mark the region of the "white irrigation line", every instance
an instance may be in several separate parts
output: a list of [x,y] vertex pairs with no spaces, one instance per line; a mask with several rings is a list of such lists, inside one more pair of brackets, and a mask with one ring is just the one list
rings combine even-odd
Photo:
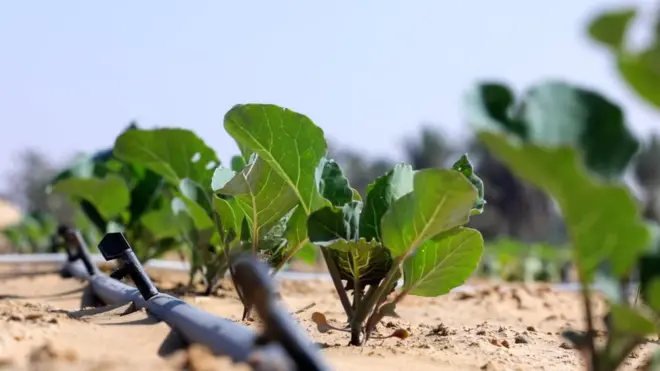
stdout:
[[[65,262],[67,258],[66,254],[60,253],[44,253],[40,254],[0,254],[0,264],[28,264],[51,263],[61,263]],[[290,280],[301,280],[305,281],[318,280],[331,280],[329,274],[325,273],[318,273],[287,271],[281,271],[276,276],[277,279]],[[147,262],[144,267],[186,272],[191,268],[188,262],[153,259]],[[568,283],[555,283],[551,285],[554,290],[559,291],[577,291],[581,288],[578,282],[570,282]],[[476,290],[476,285],[462,285],[453,289],[452,292],[467,292]],[[95,263],[106,262],[100,254],[92,254],[92,258]],[[598,290],[600,285],[595,284],[594,288]],[[401,286],[403,282],[400,280],[397,286]]]

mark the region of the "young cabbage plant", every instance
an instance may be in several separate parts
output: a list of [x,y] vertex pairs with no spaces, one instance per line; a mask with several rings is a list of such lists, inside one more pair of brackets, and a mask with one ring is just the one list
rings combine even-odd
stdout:
[[[443,295],[464,282],[478,266],[483,247],[483,239],[478,231],[465,227],[471,215],[480,213],[484,206],[482,181],[473,173],[468,157],[464,156],[450,169],[426,169],[414,171],[409,165],[399,164],[368,187],[365,202],[344,197],[309,215],[307,228],[310,240],[321,249],[341,302],[347,315],[351,337],[350,344],[359,345],[370,338],[378,323],[386,316],[396,316],[396,305],[408,295],[432,297]],[[321,313],[314,313],[313,318],[322,332],[331,327]],[[347,196],[354,193],[346,181],[343,194]],[[406,337],[405,331],[397,330],[392,336]],[[396,292],[397,281],[403,277],[403,286]],[[353,300],[349,300],[348,291],[352,291]]]
[[6,227],[0,231],[7,239],[13,247],[17,249],[19,253],[43,253],[50,252],[51,241],[56,232],[57,226],[55,218],[51,215],[39,212],[33,212],[23,217],[19,223]]
[[[307,216],[320,208],[330,204],[319,192],[319,166],[327,151],[327,145],[322,130],[304,115],[278,106],[266,104],[235,105],[224,117],[224,128],[235,140],[242,153],[231,161],[234,169],[216,168],[211,187],[216,194],[215,203],[217,212],[230,214],[240,230],[231,234],[236,240],[237,246],[241,246],[264,259],[274,267],[274,274],[283,268],[287,262],[295,256],[313,257],[313,248],[307,236]],[[245,307],[244,318],[249,317],[250,308]],[[227,229],[227,223],[221,218],[222,227]]]
[[214,196],[210,188],[214,170],[221,164],[213,149],[206,145],[203,140],[190,130],[174,128],[161,128],[149,130],[133,130],[125,132],[116,139],[113,153],[120,161],[143,167],[160,176],[166,185],[162,191],[170,200],[169,205],[163,209],[173,213],[169,226],[166,230],[182,239],[188,247],[189,258],[191,263],[190,278],[191,285],[199,272],[202,276],[206,287],[204,293],[209,294],[213,293],[227,270],[227,254],[225,242],[216,228],[221,219],[214,207]]
[[[598,180],[586,172],[581,157],[576,150],[566,146],[548,147],[530,143],[520,143],[500,134],[484,132],[479,135],[492,153],[511,168],[516,175],[549,193],[558,203],[565,219],[573,248],[573,256],[580,280],[587,328],[585,332],[567,331],[564,335],[584,357],[588,369],[595,371],[615,371],[633,350],[645,340],[647,336],[654,333],[656,328],[648,312],[629,302],[626,283],[639,258],[650,247],[650,234],[637,203],[625,186],[618,184],[609,184]],[[605,345],[600,347],[595,340],[596,320],[594,312],[590,285],[595,281],[605,287],[611,313],[602,319],[608,329]],[[653,297],[649,300],[654,307],[658,297]],[[651,293],[656,294],[656,289],[650,289]],[[604,265],[610,269],[603,270]]]
[[101,233],[116,231],[122,231],[130,241],[139,260],[143,262],[162,256],[166,252],[177,247],[178,243],[175,234],[171,233],[171,224],[166,221],[172,218],[172,211],[165,207],[167,200],[161,192],[162,188],[162,178],[145,169],[127,164],[122,165],[110,171],[103,177],[92,177],[86,178],[68,177],[57,181],[51,186],[52,191],[66,194],[81,205],[87,220],[92,220]]

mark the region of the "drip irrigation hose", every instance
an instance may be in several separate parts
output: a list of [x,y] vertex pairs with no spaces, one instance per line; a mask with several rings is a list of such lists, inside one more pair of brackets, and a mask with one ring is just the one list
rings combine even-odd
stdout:
[[[210,314],[170,295],[159,293],[144,271],[128,243],[121,233],[110,233],[105,235],[99,246],[105,260],[119,260],[120,268],[108,276],[100,272],[92,262],[86,245],[75,229],[64,229],[59,232],[65,238],[68,258],[62,269],[63,274],[88,281],[95,296],[105,304],[115,304],[134,303],[136,308],[144,308],[159,319],[167,323],[176,334],[189,344],[196,343],[205,345],[216,355],[229,356],[235,363],[249,363],[254,370],[329,370],[320,356],[315,346],[307,340],[288,314],[272,300],[275,295],[267,295],[256,303],[266,329],[263,334],[258,335],[245,326],[227,319]],[[251,279],[252,283],[263,284],[268,276],[268,269],[251,256],[239,259],[244,276]],[[266,282],[265,287],[247,287],[243,285],[244,289],[254,289],[271,294],[271,283]],[[118,280],[129,275],[136,287],[129,286]],[[277,321],[270,320],[277,317]]]

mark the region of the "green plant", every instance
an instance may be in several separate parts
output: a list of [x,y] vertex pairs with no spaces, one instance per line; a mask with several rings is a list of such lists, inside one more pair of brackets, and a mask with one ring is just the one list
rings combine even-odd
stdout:
[[[584,356],[589,370],[610,371],[617,369],[633,349],[656,329],[647,312],[629,302],[624,286],[641,257],[650,246],[650,233],[637,204],[627,188],[614,176],[624,169],[630,159],[630,143],[626,128],[619,116],[617,125],[610,116],[610,124],[601,121],[601,126],[592,126],[590,133],[594,138],[585,138],[585,132],[580,130],[571,132],[570,127],[589,131],[589,117],[600,117],[613,110],[604,105],[593,105],[594,99],[584,99],[584,91],[566,86],[565,92],[578,90],[578,94],[562,95],[559,91],[548,96],[550,102],[563,103],[563,110],[559,110],[558,104],[548,105],[527,120],[519,120],[520,125],[514,130],[504,130],[510,117],[493,115],[495,101],[486,99],[469,101],[468,110],[479,108],[477,114],[470,115],[471,121],[481,129],[479,136],[495,156],[509,166],[516,175],[549,193],[557,202],[565,219],[573,248],[572,254],[581,283],[587,332],[568,331],[564,334]],[[604,320],[608,330],[605,346],[597,346],[595,338],[596,320],[592,303],[591,284],[596,280],[615,290],[607,290],[610,313]],[[599,138],[613,147],[610,155],[594,149],[604,144],[593,143]],[[537,130],[537,137],[520,135],[523,130]],[[652,290],[649,294],[653,299],[660,291]],[[607,177],[594,177],[595,172]],[[568,115],[569,110],[580,114]]]
[[109,151],[103,151],[99,155],[81,158],[74,166],[56,177],[51,186],[52,191],[66,194],[80,205],[80,214],[76,225],[79,229],[81,224],[88,220],[101,233],[113,231],[122,231],[131,241],[137,256],[143,262],[161,256],[178,245],[176,230],[171,228],[173,224],[173,216],[168,204],[164,207],[167,201],[160,191],[162,187],[162,178],[147,169],[117,161]]
[[51,215],[37,212],[33,212],[23,217],[21,221],[17,224],[7,227],[0,231],[5,236],[12,246],[22,253],[44,253],[49,252],[52,242],[51,237],[55,234],[57,227],[55,218]]
[[215,228],[218,217],[213,207],[214,201],[210,187],[214,169],[221,164],[213,149],[207,146],[201,138],[191,131],[183,129],[164,128],[148,130],[134,130],[126,131],[116,139],[113,151],[114,156],[122,162],[147,169],[161,178],[163,186],[160,190],[161,197],[169,202],[162,204],[162,219],[153,217],[154,225],[164,225],[163,231],[179,237],[186,243],[191,263],[190,277],[191,283],[197,273],[201,273],[206,285],[205,294],[209,294],[216,290],[219,281],[227,271],[227,257],[224,244]]
[[480,272],[489,277],[495,276],[508,281],[559,281],[561,274],[561,266],[570,262],[570,250],[562,246],[556,246],[539,243],[527,244],[520,241],[507,238],[501,238],[485,245]]
[[[348,319],[352,345],[359,345],[368,340],[378,323],[386,316],[396,316],[395,307],[407,294],[433,297],[445,294],[465,281],[477,267],[483,249],[483,239],[478,231],[464,227],[470,216],[483,211],[483,184],[473,172],[467,156],[463,156],[451,169],[424,169],[415,171],[408,165],[400,164],[368,186],[365,203],[349,198],[352,191],[346,180],[332,193],[345,195],[332,200],[333,205],[322,208],[312,213],[307,220],[309,240],[320,247]],[[322,333],[331,328],[343,330],[329,325],[321,313],[315,313],[313,317]],[[388,301],[388,295],[392,293],[402,276],[403,287]],[[390,336],[407,336],[401,329]],[[353,291],[353,301],[349,299],[347,291]]]
[[660,83],[660,72],[657,67],[660,56],[660,18],[656,15],[649,43],[640,49],[636,50],[625,40],[629,34],[631,26],[638,14],[638,10],[631,7],[626,7],[615,10],[606,11],[593,18],[589,23],[587,29],[590,38],[608,50],[623,81],[644,100],[657,108],[660,108],[660,91],[658,87]]

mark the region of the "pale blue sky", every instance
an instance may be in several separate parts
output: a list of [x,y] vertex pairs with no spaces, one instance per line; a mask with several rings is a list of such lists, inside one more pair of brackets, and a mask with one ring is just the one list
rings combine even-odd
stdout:
[[119,131],[135,118],[143,126],[178,126],[193,129],[215,148],[224,161],[236,151],[234,144],[221,125],[224,113],[235,103],[259,102],[280,104],[309,115],[338,144],[397,159],[402,138],[413,134],[420,121],[436,122],[452,135],[463,136],[468,132],[460,118],[460,96],[471,83],[484,78],[503,79],[520,89],[544,78],[558,77],[599,89],[625,106],[636,133],[642,134],[657,126],[660,115],[642,104],[619,80],[604,52],[590,43],[584,35],[584,22],[596,11],[607,5],[640,4],[649,9],[652,1],[572,1],[486,0],[443,1],[439,0],[284,1],[79,0],[1,1],[0,7],[0,175],[10,170],[17,151],[27,146],[38,147],[60,162],[80,150],[91,151],[110,146]]

